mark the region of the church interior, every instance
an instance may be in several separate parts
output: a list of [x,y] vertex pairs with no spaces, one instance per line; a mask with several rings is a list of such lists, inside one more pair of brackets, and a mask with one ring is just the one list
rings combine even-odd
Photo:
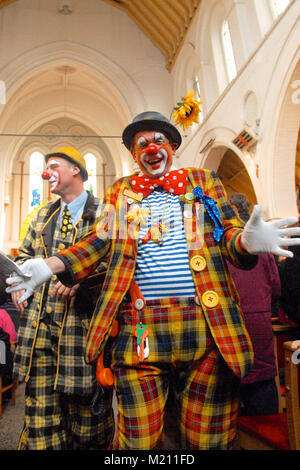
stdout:
[[[132,159],[121,140],[122,131],[135,115],[145,110],[157,110],[170,118],[176,105],[191,89],[202,104],[198,123],[182,131],[183,143],[177,156],[176,166],[188,165],[216,170],[228,192],[244,192],[252,203],[260,203],[267,219],[296,214],[295,192],[299,181],[299,1],[285,0],[205,1],[195,0],[170,0],[158,1],[140,0],[102,1],[1,0],[0,5],[0,77],[1,83],[0,118],[0,145],[1,185],[0,200],[1,234],[0,245],[7,254],[18,248],[20,230],[27,215],[36,204],[48,201],[47,183],[37,185],[34,177],[42,172],[43,161],[40,156],[64,145],[75,145],[89,160],[90,171],[93,175],[94,193],[101,198],[106,188],[117,178],[132,173]],[[250,133],[250,141],[246,146],[238,137],[243,132]]]

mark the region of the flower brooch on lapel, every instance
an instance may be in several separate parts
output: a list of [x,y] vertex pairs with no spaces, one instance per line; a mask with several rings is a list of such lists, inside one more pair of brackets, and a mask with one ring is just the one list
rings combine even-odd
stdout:
[[130,209],[128,213],[125,217],[128,221],[130,223],[135,222],[138,226],[138,224],[145,225],[149,216],[149,212],[148,210],[135,205],[135,206]]

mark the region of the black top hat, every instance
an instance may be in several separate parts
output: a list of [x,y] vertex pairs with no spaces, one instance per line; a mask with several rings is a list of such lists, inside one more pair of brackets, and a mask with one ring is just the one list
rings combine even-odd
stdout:
[[158,112],[152,111],[148,111],[139,114],[133,119],[132,123],[127,126],[123,132],[122,138],[125,146],[130,150],[132,141],[136,133],[140,131],[149,130],[155,130],[163,132],[168,138],[171,142],[175,142],[180,146],[182,139],[180,134],[176,127],[169,122],[167,118]]

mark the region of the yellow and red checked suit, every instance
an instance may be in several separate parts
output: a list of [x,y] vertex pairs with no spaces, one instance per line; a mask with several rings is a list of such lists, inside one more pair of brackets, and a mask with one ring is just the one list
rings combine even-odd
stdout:
[[[193,279],[200,304],[199,309],[219,352],[232,373],[238,378],[242,377],[249,371],[253,358],[251,342],[245,327],[239,304],[239,298],[225,262],[225,257],[240,268],[249,269],[255,265],[256,257],[244,253],[240,246],[240,240],[243,224],[230,206],[222,184],[215,173],[207,170],[190,168],[188,172],[188,185],[185,192],[191,192],[194,187],[201,185],[204,194],[216,200],[225,232],[218,244],[213,237],[213,223],[204,209],[204,222],[200,227],[197,221],[196,206],[192,201],[193,218],[185,226],[190,261],[196,256],[200,255],[206,260],[206,267],[201,271],[192,270]],[[130,176],[117,181],[107,192],[102,217],[97,226],[97,230],[74,247],[60,252],[59,256],[64,262],[67,268],[66,273],[60,276],[65,285],[80,281],[96,268],[103,256],[108,255],[108,269],[101,293],[90,325],[88,334],[87,361],[94,362],[103,349],[110,332],[113,321],[117,316],[134,274],[137,254],[137,247],[139,226],[137,224],[135,237],[129,235],[130,230],[124,230],[124,221],[130,207],[126,191],[133,191],[130,185]],[[212,309],[203,302],[203,296],[209,290],[217,294],[218,302]],[[184,204],[184,196],[180,197]]]

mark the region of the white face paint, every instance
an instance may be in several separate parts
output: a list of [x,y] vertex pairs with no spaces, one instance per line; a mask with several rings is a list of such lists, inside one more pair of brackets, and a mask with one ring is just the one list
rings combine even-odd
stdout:
[[164,174],[166,166],[168,162],[168,157],[169,157],[168,153],[165,148],[160,148],[156,154],[151,156],[147,155],[144,151],[140,156],[140,159],[141,163],[144,167],[146,170],[147,174],[154,176],[152,177],[160,176]]
[[169,171],[172,161],[174,152],[166,137],[161,132],[153,131],[141,131],[136,136],[135,150],[133,152],[134,157],[143,173],[151,178],[157,178]]
[[61,178],[60,175],[60,167],[61,165],[59,161],[52,159],[51,160],[47,166],[47,171],[51,173],[51,175],[48,181],[49,181],[50,187],[50,191],[53,192],[59,187]]

